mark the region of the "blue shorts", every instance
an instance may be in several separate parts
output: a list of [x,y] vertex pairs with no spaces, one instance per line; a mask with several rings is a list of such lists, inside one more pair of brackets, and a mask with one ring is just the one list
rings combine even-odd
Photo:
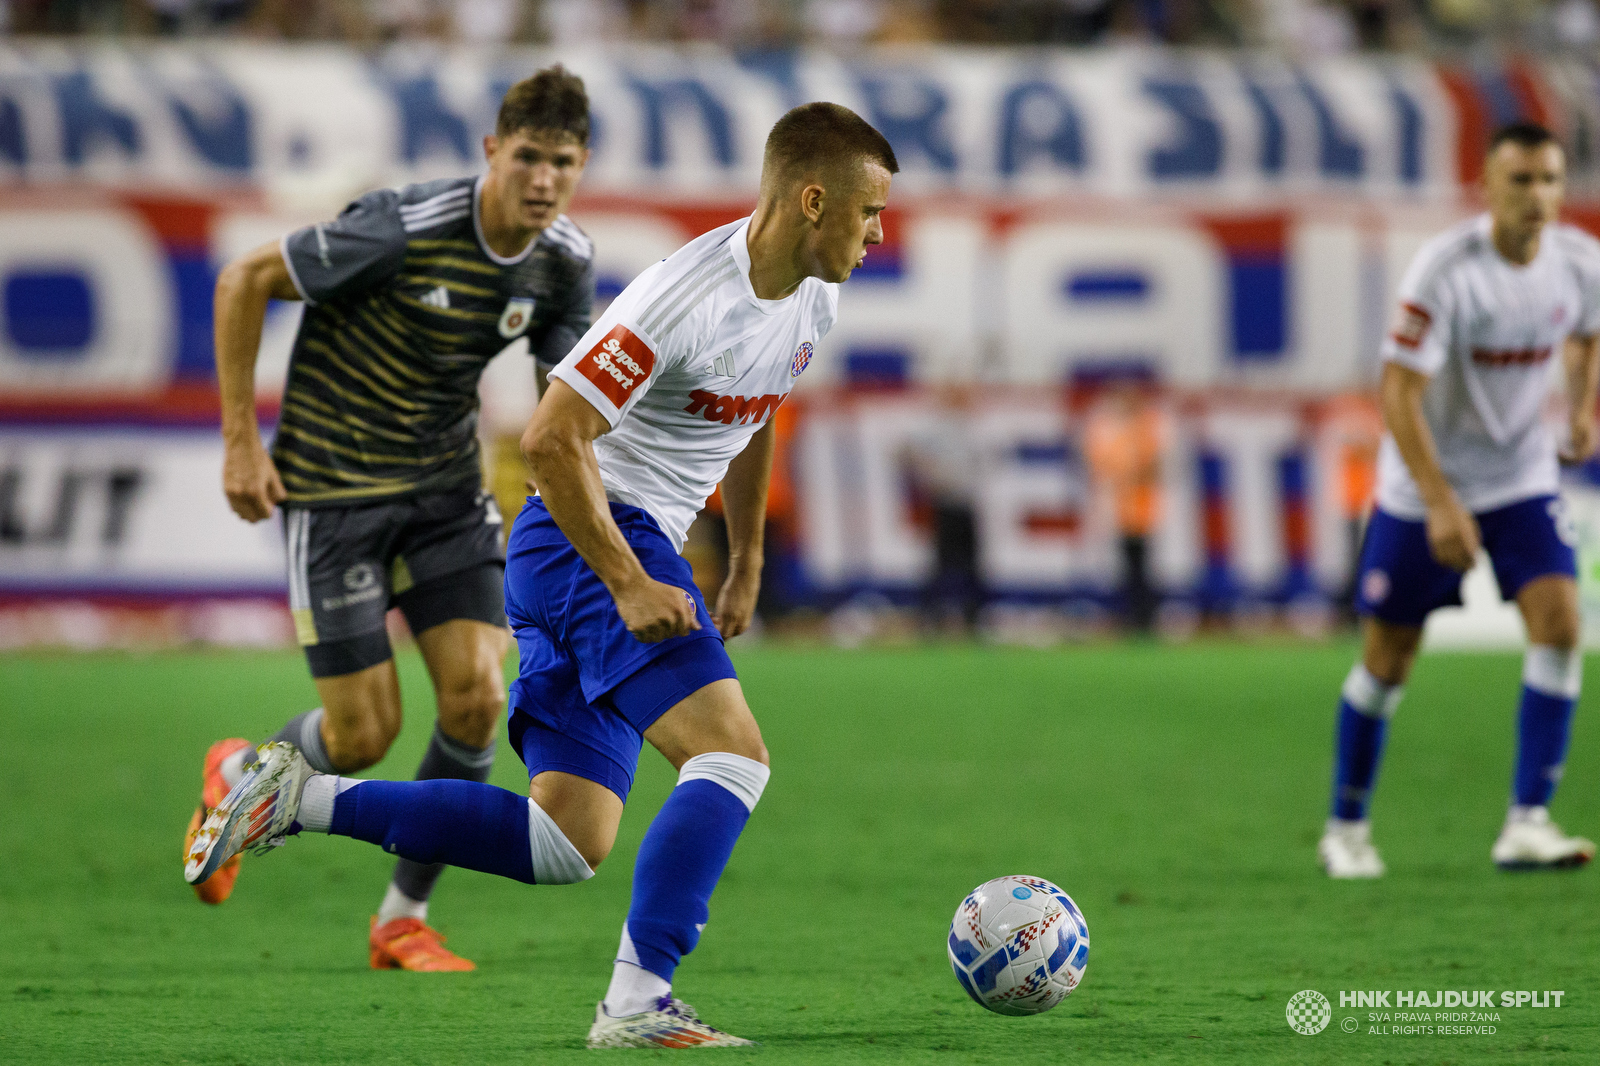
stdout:
[[640,642],[627,630],[606,587],[572,547],[539,498],[530,498],[515,520],[507,548],[505,594],[507,615],[519,645],[519,676],[510,689],[509,737],[532,777],[547,770],[570,773],[608,787],[625,802],[633,782],[644,731],[675,704],[707,684],[737,676],[686,563],[651,516],[639,507],[611,503],[611,514],[646,571],[656,580],[685,589],[694,602],[700,631],[655,643]]
[[[1367,528],[1360,557],[1357,611],[1397,625],[1420,626],[1434,608],[1461,605],[1460,587],[1464,576],[1434,560],[1428,545],[1425,522],[1401,519],[1375,508]],[[1536,578],[1553,574],[1576,578],[1575,537],[1559,496],[1539,496],[1475,515],[1504,601],[1513,600],[1524,585]]]

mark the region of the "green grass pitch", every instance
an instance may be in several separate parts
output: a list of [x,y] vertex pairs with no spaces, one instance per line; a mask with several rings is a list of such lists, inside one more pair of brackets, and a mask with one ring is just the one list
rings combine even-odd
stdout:
[[[736,660],[773,755],[774,776],[712,903],[712,921],[675,986],[715,1024],[763,1042],[754,1052],[711,1052],[773,1063],[880,1062],[1594,1062],[1600,1054],[1600,921],[1595,874],[1501,875],[1487,861],[1509,782],[1518,656],[1425,655],[1397,720],[1374,813],[1390,876],[1376,883],[1329,883],[1314,865],[1324,808],[1334,699],[1354,648],[1200,643],[1189,647],[1109,646],[1043,651],[944,646],[858,652],[770,647],[741,650]],[[671,1052],[586,1053],[581,1043],[609,973],[640,835],[673,782],[667,764],[648,748],[615,854],[588,884],[543,889],[451,870],[434,899],[433,921],[480,969],[464,976],[368,971],[364,937],[391,864],[375,847],[334,837],[295,840],[267,858],[247,858],[234,899],[215,910],[198,904],[180,878],[180,841],[206,743],[223,735],[263,736],[316,697],[294,653],[0,657],[0,1062],[389,1063],[551,1063]],[[952,911],[974,884],[1010,872],[1056,879],[1083,907],[1094,943],[1084,986],[1051,1014],[1026,1020],[991,1016],[967,1000],[948,970],[943,943]],[[1561,1009],[1502,1009],[1494,1036],[1372,1035],[1363,1012],[1337,1006],[1340,989],[1563,989]],[[1573,831],[1600,831],[1600,737],[1588,701],[1555,814]],[[369,775],[409,778],[431,727],[431,699],[419,660],[401,656],[408,723],[391,756]],[[1288,997],[1309,987],[1334,999],[1333,1025],[1317,1036],[1298,1036],[1284,1021]],[[526,786],[518,757],[502,745],[493,780],[520,793]]]

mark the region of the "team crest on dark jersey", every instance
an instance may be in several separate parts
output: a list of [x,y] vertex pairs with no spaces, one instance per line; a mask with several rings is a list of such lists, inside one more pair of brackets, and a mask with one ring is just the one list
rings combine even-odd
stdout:
[[803,342],[796,351],[791,362],[791,377],[796,378],[805,370],[813,355],[813,345],[809,342]]
[[531,322],[535,301],[532,297],[517,297],[509,300],[499,321],[498,328],[503,338],[512,339],[524,333]]

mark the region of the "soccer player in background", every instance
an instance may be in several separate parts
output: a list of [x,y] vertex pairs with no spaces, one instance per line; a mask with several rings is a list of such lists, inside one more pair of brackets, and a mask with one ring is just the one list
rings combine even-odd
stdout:
[[[318,773],[356,772],[381,760],[401,727],[401,696],[384,620],[388,607],[400,607],[415,635],[437,696],[438,719],[417,777],[487,781],[504,700],[503,663],[508,644],[503,599],[502,518],[483,487],[477,432],[478,380],[491,357],[523,337],[541,368],[558,363],[588,327],[593,289],[592,244],[564,214],[588,158],[589,111],[582,81],[557,65],[513,86],[501,104],[495,134],[485,138],[486,174],[368,193],[330,222],[301,229],[228,265],[216,290],[216,348],[225,441],[224,488],[232,509],[248,522],[262,521],[281,505],[288,550],[290,608],[323,706],[296,716],[270,739],[291,741]],[[419,970],[472,970],[426,924],[428,900],[443,867],[401,858],[368,935],[371,965]],[[305,301],[271,455],[261,444],[255,416],[254,366],[268,298]],[[204,761],[202,799],[189,835],[255,757],[255,745],[236,737],[213,744]],[[194,888],[206,903],[226,900],[237,876],[236,858]]]
[[[882,236],[880,218],[897,163],[887,140],[855,114],[834,104],[812,103],[786,113],[769,134],[755,214],[704,234],[636,278],[550,375],[550,386],[521,440],[537,493],[518,516],[508,545],[507,604],[520,649],[520,676],[511,689],[510,735],[531,775],[529,798],[471,781],[364,782],[316,772],[291,744],[273,744],[206,821],[189,854],[184,875],[196,881],[244,847],[262,847],[304,830],[353,836],[424,864],[445,862],[544,885],[585,881],[611,850],[644,739],[679,771],[678,784],[648,829],[637,857],[632,898],[610,984],[587,1037],[590,1047],[680,1047],[748,1044],[705,1024],[670,992],[676,966],[695,946],[709,914],[707,902],[769,777],[767,751],[722,642],[748,626],[760,585],[764,512],[773,446],[772,417],[836,318],[838,287]],[[701,599],[680,551],[691,519],[721,482],[731,561],[712,616]]]
[[1581,678],[1580,626],[1573,538],[1558,493],[1558,444],[1541,417],[1548,396],[1552,358],[1563,366],[1570,411],[1570,439],[1561,458],[1582,462],[1596,449],[1596,389],[1600,374],[1600,242],[1556,220],[1564,192],[1564,155],[1554,136],[1539,126],[1519,123],[1492,137],[1484,178],[1489,211],[1444,232],[1423,246],[1402,281],[1396,326],[1384,344],[1381,401],[1386,431],[1380,447],[1376,506],[1361,553],[1357,607],[1363,618],[1363,654],[1344,682],[1338,718],[1332,809],[1318,853],[1330,877],[1372,879],[1385,871],[1370,836],[1367,808],[1388,726],[1417,651],[1425,618],[1435,608],[1459,603],[1462,576],[1486,547],[1503,597],[1517,602],[1528,631],[1510,809],[1490,857],[1505,870],[1579,866],[1594,856],[1594,843],[1564,834],[1546,810],[1562,771]]

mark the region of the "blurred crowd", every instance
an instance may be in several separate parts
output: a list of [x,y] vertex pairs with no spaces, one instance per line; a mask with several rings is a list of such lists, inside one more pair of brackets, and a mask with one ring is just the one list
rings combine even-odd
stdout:
[[1275,48],[1299,56],[1336,54],[1357,49],[1432,52],[1490,44],[1539,50],[1585,48],[1600,42],[1600,0],[0,0],[0,33],[183,36],[236,36],[270,40],[336,40],[365,44],[405,40],[571,44],[604,41],[707,42],[738,50],[931,42],[979,44],[1081,44],[1131,42]]

